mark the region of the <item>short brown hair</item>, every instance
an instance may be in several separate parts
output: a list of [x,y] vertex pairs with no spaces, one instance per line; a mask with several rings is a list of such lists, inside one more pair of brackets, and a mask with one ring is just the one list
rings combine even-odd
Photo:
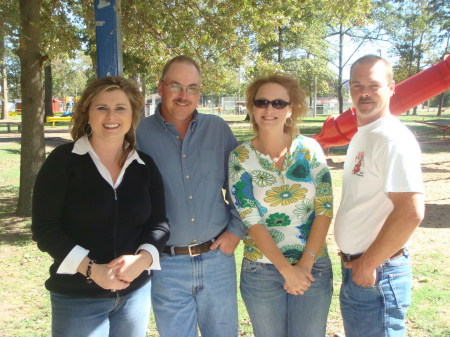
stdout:
[[[70,132],[74,141],[90,133],[89,118],[89,112],[90,106],[93,101],[100,93],[115,90],[121,90],[128,96],[132,110],[132,124],[130,129],[125,136],[124,143],[124,153],[120,161],[120,165],[122,167],[129,153],[135,149],[136,141],[135,129],[137,128],[140,118],[140,114],[144,104],[144,97],[134,83],[122,77],[117,76],[115,77],[106,77],[95,80],[89,84],[82,94],[80,99],[75,105],[72,117],[71,128]],[[129,146],[125,148],[127,142]]]
[[392,66],[387,60],[377,55],[372,54],[368,54],[358,59],[351,65],[350,70],[350,82],[351,84],[352,72],[354,68],[357,64],[374,64],[377,62],[382,62],[386,67],[386,72],[388,83],[392,83],[394,76]]
[[173,58],[166,63],[164,67],[162,72],[161,79],[159,80],[163,81],[170,67],[173,63],[187,63],[193,65],[197,70],[200,76],[201,76],[201,72],[200,67],[196,61],[190,57],[185,55],[180,55]]
[[297,120],[306,115],[308,108],[306,101],[306,96],[299,84],[297,80],[289,76],[282,74],[275,74],[254,80],[247,88],[246,95],[246,105],[248,114],[249,114],[253,129],[256,135],[259,133],[258,126],[254,120],[253,111],[254,106],[253,102],[257,93],[261,86],[270,83],[275,83],[284,87],[288,93],[292,112],[291,117],[293,123],[288,127],[285,123],[284,130],[285,133],[298,134],[299,130],[297,127]]

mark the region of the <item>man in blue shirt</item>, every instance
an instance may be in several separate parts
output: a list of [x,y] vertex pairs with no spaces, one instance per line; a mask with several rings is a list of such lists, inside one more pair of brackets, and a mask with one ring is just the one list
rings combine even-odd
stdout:
[[155,114],[142,120],[137,130],[137,147],[152,157],[160,170],[164,182],[167,214],[171,228],[171,234],[161,260],[161,271],[155,272],[152,281],[152,301],[157,327],[161,337],[197,337],[197,325],[203,337],[227,337],[238,336],[236,269],[234,251],[244,234],[244,229],[238,214],[224,198],[223,189],[228,193],[228,155],[238,144],[227,123],[217,116],[200,114],[196,109],[200,96],[201,81],[200,68],[194,60],[185,56],[177,56],[165,65],[157,88],[163,102],[156,108]]

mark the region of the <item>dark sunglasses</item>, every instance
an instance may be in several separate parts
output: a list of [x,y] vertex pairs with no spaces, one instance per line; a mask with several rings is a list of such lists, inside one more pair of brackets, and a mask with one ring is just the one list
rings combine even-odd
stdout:
[[273,108],[278,109],[282,109],[289,105],[291,103],[280,99],[278,99],[271,101],[262,99],[258,99],[253,101],[254,106],[258,108],[266,108],[270,105],[272,105]]

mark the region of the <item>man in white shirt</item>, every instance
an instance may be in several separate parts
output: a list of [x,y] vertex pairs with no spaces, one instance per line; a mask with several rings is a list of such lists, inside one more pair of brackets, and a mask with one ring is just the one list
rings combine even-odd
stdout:
[[423,183],[420,163],[421,157],[420,149],[414,135],[395,117],[390,113],[389,104],[395,85],[391,66],[386,60],[374,55],[366,55],[355,62],[350,69],[350,94],[356,109],[358,131],[350,142],[344,166],[343,190],[341,203],[335,221],[335,236],[342,259],[342,283],[340,295],[340,301],[346,337],[357,337],[404,336],[406,332],[404,320],[407,308],[410,304],[412,275],[408,252],[405,246],[410,237],[423,218],[424,209]]

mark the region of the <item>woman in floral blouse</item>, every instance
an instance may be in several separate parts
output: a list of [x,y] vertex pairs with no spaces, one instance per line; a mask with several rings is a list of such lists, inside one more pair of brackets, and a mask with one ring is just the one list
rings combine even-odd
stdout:
[[275,75],[255,80],[247,89],[247,107],[256,136],[231,152],[229,163],[229,185],[233,201],[247,229],[241,275],[241,293],[252,321],[255,337],[325,336],[327,319],[332,293],[332,270],[326,247],[325,240],[332,217],[332,193],[331,178],[322,149],[315,140],[298,134],[297,119],[307,113],[305,95],[295,79],[282,75]]

